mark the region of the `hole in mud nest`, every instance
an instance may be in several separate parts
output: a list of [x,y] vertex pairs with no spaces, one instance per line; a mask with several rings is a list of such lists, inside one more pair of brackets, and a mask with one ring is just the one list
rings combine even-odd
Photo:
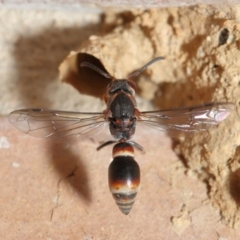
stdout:
[[224,28],[220,33],[218,41],[218,45],[220,46],[223,45],[227,42],[229,35],[229,30],[226,28]]
[[231,195],[237,204],[240,205],[240,168],[238,169],[234,172],[231,173],[229,177],[229,190]]

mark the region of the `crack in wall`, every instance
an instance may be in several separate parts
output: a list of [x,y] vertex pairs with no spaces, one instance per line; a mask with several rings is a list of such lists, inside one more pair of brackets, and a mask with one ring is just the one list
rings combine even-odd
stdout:
[[76,166],[66,177],[60,178],[57,184],[57,192],[56,197],[55,204],[51,211],[50,218],[50,222],[52,222],[55,210],[59,207],[60,191],[60,185],[62,181],[74,176],[75,175],[75,171],[76,171],[78,167]]

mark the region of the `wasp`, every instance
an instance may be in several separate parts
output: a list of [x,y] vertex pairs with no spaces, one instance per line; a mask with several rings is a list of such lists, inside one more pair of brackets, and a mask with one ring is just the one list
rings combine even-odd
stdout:
[[162,57],[156,57],[138,70],[129,75],[126,79],[116,79],[106,72],[88,62],[82,62],[79,67],[87,67],[112,80],[108,86],[104,98],[106,105],[106,109],[102,112],[74,112],[53,110],[37,109],[25,109],[13,111],[9,115],[9,120],[18,130],[35,137],[53,139],[57,139],[67,137],[80,137],[87,136],[89,132],[97,132],[102,126],[107,124],[112,136],[112,140],[107,141],[97,148],[98,150],[110,144],[114,144],[112,155],[113,159],[108,169],[109,188],[117,205],[123,214],[129,214],[135,201],[138,192],[140,188],[140,169],[138,164],[134,158],[134,148],[144,150],[139,144],[131,140],[139,123],[142,123],[161,131],[171,132],[171,135],[181,132],[188,132],[192,133],[206,130],[213,126],[217,125],[228,117],[233,109],[233,103],[224,103],[222,102],[210,103],[198,106],[177,109],[150,111],[140,111],[137,107],[135,96],[136,86],[130,79],[140,74],[150,65],[165,58]]

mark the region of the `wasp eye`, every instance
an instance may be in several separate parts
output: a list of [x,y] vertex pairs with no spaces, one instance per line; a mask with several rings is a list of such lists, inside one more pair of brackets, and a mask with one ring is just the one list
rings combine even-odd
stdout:
[[137,87],[135,83],[131,81],[128,81],[128,83],[131,88],[131,90],[130,90],[132,93],[132,95],[135,95],[135,90],[136,92]]

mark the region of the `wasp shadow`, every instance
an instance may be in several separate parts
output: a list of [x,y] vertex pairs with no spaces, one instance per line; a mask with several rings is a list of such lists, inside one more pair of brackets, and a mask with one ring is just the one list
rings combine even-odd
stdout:
[[[182,66],[179,66],[184,73],[187,78],[173,83],[173,82],[164,81],[160,83],[154,100],[154,104],[162,109],[167,108],[174,108],[198,105],[212,101],[213,94],[217,87],[219,87],[219,81],[223,72],[223,67],[217,64],[217,60],[215,55],[208,55],[203,62],[202,66],[197,66],[191,69],[191,74],[188,73],[188,68],[184,62]],[[181,48],[188,56],[189,62],[192,59],[197,58],[199,50],[205,40],[206,37],[201,35],[196,35],[190,42],[183,44]],[[211,83],[209,86],[199,87],[198,81],[197,83],[195,79],[202,76],[207,77],[203,73],[207,67],[208,68],[208,72],[216,79],[215,83]],[[215,48],[214,44],[212,48]],[[209,81],[206,78],[205,81]]]
[[159,87],[159,95],[158,93],[159,97],[158,96],[154,98],[153,102],[156,107],[163,110],[166,109],[170,109],[186,107],[194,106],[203,104],[211,102],[213,94],[217,86],[217,83],[213,86],[198,88],[200,87],[197,87],[194,81],[187,81],[185,82],[179,82],[173,83],[165,82],[160,84]]
[[[18,98],[26,106],[32,108],[40,107],[43,108],[51,108],[51,102],[49,99],[49,92],[54,93],[54,89],[51,89],[51,83],[54,81],[58,81],[58,68],[60,64],[70,51],[77,49],[83,41],[85,41],[92,35],[98,35],[101,31],[101,23],[97,24],[90,24],[83,27],[69,27],[59,28],[52,26],[46,28],[34,35],[21,35],[16,41],[14,46],[13,55],[15,62],[15,66],[16,78],[12,80],[15,81],[16,92],[19,96],[12,96]],[[72,151],[71,148],[64,148],[64,144],[51,142],[49,145],[49,156],[54,165],[60,180],[67,180],[70,184],[84,200],[91,201],[91,193],[88,182],[89,179],[87,170],[81,159],[81,157]]]
[[[203,87],[199,88],[196,83],[193,79],[188,79],[190,80],[175,82],[176,83],[168,82],[164,82],[158,85],[158,92],[152,103],[156,106],[154,107],[161,109],[161,110],[174,109],[197,106],[208,103],[212,102],[213,95],[215,90],[218,86],[218,82],[212,85],[207,87]],[[183,137],[187,139],[191,138],[195,134],[199,134],[204,138],[208,138],[209,136],[208,132],[195,133],[179,132],[168,130],[168,134],[172,139],[172,150],[179,144],[179,137]],[[179,156],[184,165],[187,166],[188,160],[183,157],[184,156]],[[215,69],[212,70],[215,71]]]
[[48,147],[49,151],[49,155],[60,177],[58,183],[58,187],[62,182],[67,181],[82,199],[87,202],[91,202],[92,198],[90,189],[89,184],[89,175],[83,160],[81,158],[81,151],[76,154],[73,150],[69,144],[73,144],[75,143],[68,140],[68,147],[65,143],[57,141],[51,141]]
[[[13,54],[15,62],[15,68],[17,75],[15,79],[14,78],[16,88],[20,96],[20,101],[22,101],[25,106],[30,107],[36,106],[47,107],[51,107],[51,102],[49,99],[49,93],[54,94],[54,89],[52,89],[51,84],[54,81],[58,81],[58,68],[61,63],[72,50],[78,49],[82,42],[86,41],[89,37],[94,34],[96,35],[101,32],[101,24],[94,24],[79,28],[70,27],[60,28],[49,27],[44,29],[37,34],[29,36],[20,36],[15,42]],[[83,83],[86,85],[89,83]]]
[[[206,52],[202,57],[201,55],[202,47],[207,39],[205,35],[198,34],[192,38],[189,42],[184,43],[181,47],[181,51],[187,55],[187,61],[196,60],[198,57],[201,58],[202,65],[196,64],[196,66],[191,68],[191,72],[190,74],[186,64],[178,65],[177,68],[181,68],[186,78],[174,83],[167,81],[160,83],[154,101],[155,105],[163,109],[166,108],[173,108],[190,106],[197,105],[210,102],[212,101],[213,94],[216,88],[220,87],[220,79],[224,71],[224,66],[218,65],[217,55],[209,53],[208,56]],[[199,87],[199,83],[194,79],[202,77],[202,76],[211,78],[215,78],[215,82],[204,79],[210,84],[203,87]],[[216,24],[220,24],[224,23],[220,19],[214,20]],[[212,20],[206,23],[206,29],[212,24]],[[219,47],[212,41],[212,48],[214,49]],[[207,68],[208,75],[204,74]],[[173,71],[177,71],[177,69],[173,69]],[[222,34],[219,32],[219,36]],[[171,23],[171,20],[168,22]]]
[[[189,74],[189,70],[184,62],[182,66],[178,65],[178,69],[180,67],[185,76],[189,76],[185,79],[179,79],[179,81],[173,82],[168,81],[167,79],[158,85],[158,87],[153,103],[155,107],[162,110],[196,106],[212,102],[213,96],[217,88],[221,87],[220,84],[220,79],[223,72],[223,67],[217,64],[216,56],[212,55],[208,55],[204,60],[202,66],[197,66],[191,69],[191,74]],[[197,58],[199,50],[205,40],[206,37],[202,35],[197,35],[190,41],[182,45],[182,51],[186,53],[190,62],[192,59]],[[174,149],[179,143],[179,137],[183,136],[188,139],[192,137],[193,134],[187,133],[179,133],[179,135],[173,136],[173,134],[170,134],[172,141],[172,148]],[[199,81],[194,80],[197,78],[199,79],[202,76],[206,77],[208,75],[203,75],[207,68],[210,75],[211,73],[211,78],[216,76],[216,80],[214,83],[208,79],[204,79],[205,83],[209,81],[209,85],[205,84],[199,87]],[[207,131],[204,133],[196,133],[203,137],[203,139],[210,137]],[[180,158],[184,165],[187,166],[189,161],[182,156]],[[177,72],[177,68],[172,70]],[[212,48],[215,48],[214,44]]]

